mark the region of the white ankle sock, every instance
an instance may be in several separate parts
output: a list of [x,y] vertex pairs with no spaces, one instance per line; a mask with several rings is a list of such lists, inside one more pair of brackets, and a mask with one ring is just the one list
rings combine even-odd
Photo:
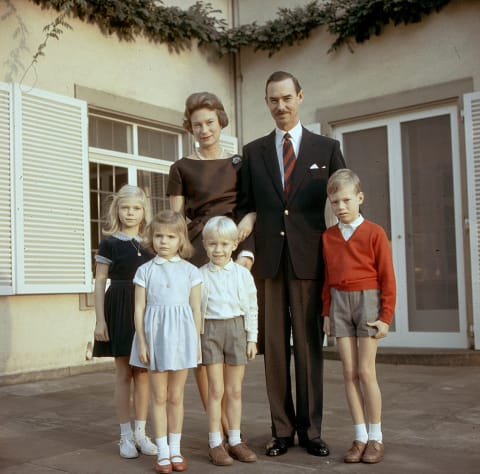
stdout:
[[235,446],[241,443],[240,430],[241,429],[237,429],[233,430],[228,430],[228,444],[231,446]]
[[143,439],[146,435],[145,431],[146,421],[144,420],[135,420],[135,424],[134,435],[137,440]]
[[354,425],[354,439],[361,442],[366,443],[367,443],[369,437],[368,434],[365,423],[361,423],[361,424]]
[[169,449],[170,457],[174,462],[181,462],[181,457],[180,459],[181,453],[180,447],[181,441],[181,433],[169,433],[168,438]]
[[133,438],[133,435],[130,422],[126,422],[128,423],[121,423],[120,425],[121,437],[124,438]]
[[222,440],[221,433],[219,432],[212,432],[214,433],[209,432],[209,446],[210,448],[214,448],[222,444]]
[[[163,437],[156,438],[155,441],[157,446],[158,452],[157,458],[160,465],[168,465],[170,462],[170,453],[168,444],[167,440],[167,436],[161,436]],[[162,460],[161,462],[159,461]]]
[[369,426],[368,435],[368,439],[374,441],[372,440],[382,443],[383,438],[382,435],[381,427],[381,423],[370,423]]

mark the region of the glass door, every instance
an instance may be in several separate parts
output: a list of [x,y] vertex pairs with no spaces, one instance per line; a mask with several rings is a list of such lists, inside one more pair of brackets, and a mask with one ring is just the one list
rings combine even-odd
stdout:
[[467,347],[464,270],[463,265],[463,231],[461,205],[457,115],[456,107],[442,107],[426,111],[400,115],[336,128],[334,133],[341,142],[348,166],[359,174],[366,197],[362,209],[363,216],[383,226],[391,242],[397,281],[397,303],[394,322],[389,336],[381,343],[387,346],[422,347]]

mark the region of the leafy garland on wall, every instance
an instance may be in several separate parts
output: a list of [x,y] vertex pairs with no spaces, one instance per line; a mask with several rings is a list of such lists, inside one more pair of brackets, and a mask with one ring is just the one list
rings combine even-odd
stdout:
[[417,23],[425,16],[441,10],[451,0],[346,0],[312,1],[305,5],[292,8],[279,8],[275,19],[258,26],[256,22],[229,29],[226,21],[215,16],[220,11],[213,8],[211,4],[199,1],[185,10],[176,7],[166,6],[161,1],[149,0],[29,0],[43,8],[56,10],[97,26],[106,35],[116,34],[120,40],[134,41],[136,37],[142,36],[153,42],[166,44],[170,50],[178,52],[191,48],[194,41],[198,42],[199,47],[211,47],[221,56],[237,52],[243,47],[251,47],[255,51],[267,51],[270,56],[284,47],[299,44],[315,29],[323,25],[335,38],[328,52],[336,50],[345,44],[352,51],[352,39],[357,43],[365,42],[373,35],[380,35],[386,25],[391,23],[395,25]]

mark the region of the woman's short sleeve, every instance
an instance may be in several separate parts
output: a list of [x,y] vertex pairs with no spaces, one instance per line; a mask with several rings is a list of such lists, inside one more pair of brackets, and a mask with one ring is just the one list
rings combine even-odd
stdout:
[[184,196],[183,183],[182,176],[179,167],[178,162],[175,162],[170,169],[166,192],[167,196]]

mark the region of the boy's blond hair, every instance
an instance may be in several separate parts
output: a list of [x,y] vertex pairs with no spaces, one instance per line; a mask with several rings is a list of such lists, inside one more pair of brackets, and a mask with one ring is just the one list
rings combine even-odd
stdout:
[[202,232],[203,241],[213,236],[217,236],[231,240],[238,241],[238,229],[234,221],[228,217],[222,216],[217,216],[208,220]]
[[329,196],[336,193],[342,188],[349,185],[352,185],[356,194],[362,192],[360,180],[357,174],[352,171],[353,170],[346,168],[336,170],[332,175],[331,175],[327,183],[327,195]]

